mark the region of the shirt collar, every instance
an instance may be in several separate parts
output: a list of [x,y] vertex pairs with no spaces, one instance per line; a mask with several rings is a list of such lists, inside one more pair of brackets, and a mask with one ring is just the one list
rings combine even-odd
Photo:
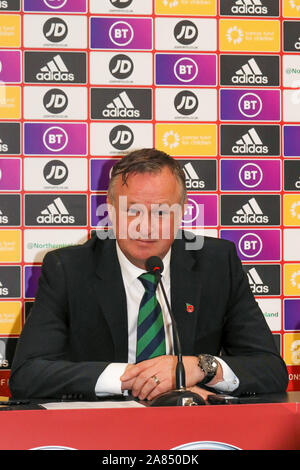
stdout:
[[[116,240],[116,246],[117,254],[120,265],[123,278],[130,284],[136,281],[136,279],[142,274],[146,271],[140,268],[139,268],[129,261],[120,248]],[[162,276],[164,282],[169,283],[170,273],[170,266],[171,250],[171,246],[170,249],[162,260],[163,261],[164,269]]]

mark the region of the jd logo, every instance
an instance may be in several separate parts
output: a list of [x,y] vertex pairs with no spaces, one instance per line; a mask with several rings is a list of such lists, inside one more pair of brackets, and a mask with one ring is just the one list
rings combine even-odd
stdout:
[[125,79],[129,77],[132,73],[134,69],[134,65],[132,60],[131,59],[131,58],[124,54],[118,54],[111,59],[109,65],[109,69],[111,73],[115,78],[120,79]]
[[45,180],[49,183],[53,185],[57,185],[62,184],[65,182],[68,177],[69,172],[67,167],[63,161],[59,160],[52,160],[46,164],[44,168],[43,173]]
[[198,30],[195,24],[192,22],[188,20],[185,20],[178,22],[174,29],[174,36],[177,41],[183,45],[189,45],[196,41],[196,40],[198,36]]
[[114,7],[119,8],[125,8],[131,5],[131,4],[133,0],[110,0],[110,2]]
[[45,108],[51,113],[53,114],[57,114],[61,113],[67,108],[68,104],[68,98],[65,92],[59,89],[52,89],[48,91],[47,91],[43,99],[43,103]]
[[110,142],[112,146],[119,150],[125,150],[129,148],[133,143],[134,139],[134,136],[132,131],[128,126],[122,125],[118,125],[111,130],[109,137]]
[[68,27],[66,23],[63,19],[55,17],[51,18],[46,21],[43,27],[43,33],[46,39],[50,41],[55,43],[63,41],[66,37],[68,33]]
[[187,90],[185,91],[179,92],[176,96],[174,101],[174,105],[176,109],[180,114],[185,115],[190,115],[194,113],[197,109],[198,107],[198,99],[196,95],[192,92]]

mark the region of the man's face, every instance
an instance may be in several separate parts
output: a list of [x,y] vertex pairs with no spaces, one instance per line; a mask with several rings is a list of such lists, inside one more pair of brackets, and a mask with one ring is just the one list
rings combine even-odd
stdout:
[[113,205],[113,214],[110,214],[113,223],[115,235],[120,248],[126,257],[136,266],[145,269],[145,261],[152,256],[164,257],[172,244],[183,217],[182,190],[177,178],[171,172],[168,167],[164,167],[159,173],[136,173],[128,175],[127,184],[124,184],[120,175],[115,182],[114,191],[114,200],[107,199],[108,204]]

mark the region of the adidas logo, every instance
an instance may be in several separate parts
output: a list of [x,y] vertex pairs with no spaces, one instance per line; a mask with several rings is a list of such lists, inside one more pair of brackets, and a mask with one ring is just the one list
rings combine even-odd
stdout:
[[67,209],[63,203],[60,197],[54,199],[53,203],[49,204],[47,208],[40,213],[42,214],[37,217],[37,222],[40,224],[58,224],[65,223],[63,224],[70,223],[68,224],[74,223],[75,219],[74,217],[69,215],[69,213]]
[[8,145],[4,143],[3,142],[1,138],[0,139],[0,152],[7,152],[8,150]]
[[58,54],[52,58],[45,66],[40,69],[36,76],[37,80],[42,81],[65,81],[71,82],[69,81],[74,81],[74,74],[70,73],[64,62],[59,54]]
[[5,342],[1,340],[0,343],[0,367],[9,367],[9,363],[7,359],[5,358],[6,352],[6,347]]
[[2,284],[0,280],[0,296],[7,296],[9,292],[8,293],[8,288],[2,286],[4,285]]
[[188,163],[184,165],[183,170],[185,174],[186,180],[186,188],[189,189],[203,189],[205,186],[205,182],[200,180],[196,172],[191,163]]
[[264,215],[255,198],[251,198],[248,202],[239,209],[233,217],[232,220],[234,223],[243,224],[267,224],[269,221],[269,217]]
[[263,143],[260,138],[258,134],[254,128],[250,128],[248,132],[241,137],[241,139],[237,140],[235,145],[232,148],[232,152],[236,154],[254,154],[258,155],[263,154],[268,154],[269,150],[268,146],[263,145]]
[[234,6],[232,6],[231,11],[234,14],[268,14],[268,8],[262,4],[261,0],[237,0]]
[[114,118],[118,117],[125,118],[136,118],[140,117],[140,111],[135,108],[127,93],[123,91],[110,103],[107,105],[105,110],[103,110],[102,115],[107,118]]
[[259,67],[254,58],[252,58],[244,65],[239,69],[231,79],[234,84],[255,84],[257,85],[268,84],[268,77],[263,75],[263,74]]
[[7,224],[8,222],[8,217],[4,215],[3,214],[1,210],[0,211],[0,224]]
[[256,269],[255,268],[251,268],[247,273],[248,281],[249,281],[250,287],[254,295],[255,294],[268,293],[269,291],[269,287],[265,285],[264,284]]

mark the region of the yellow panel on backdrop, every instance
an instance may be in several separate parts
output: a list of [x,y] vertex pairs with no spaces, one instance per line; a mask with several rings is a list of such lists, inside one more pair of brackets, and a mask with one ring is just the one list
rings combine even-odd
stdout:
[[300,365],[300,333],[288,333],[284,334],[284,359],[287,365]]
[[221,19],[220,22],[220,51],[251,52],[278,52],[280,49],[280,20],[257,20]]
[[216,6],[217,0],[155,0],[155,13],[163,15],[175,15],[208,16],[212,16],[216,15]]
[[0,335],[18,335],[21,333],[22,323],[22,318],[21,313],[22,311],[21,306],[21,302],[17,301],[4,301],[0,303]]
[[300,296],[300,264],[285,264],[284,267],[284,295],[289,296]]
[[296,18],[300,18],[300,0],[283,0],[283,16],[286,17]]
[[21,19],[20,15],[10,15],[6,14],[4,15],[0,15],[0,47],[21,47]]
[[287,226],[300,226],[300,195],[298,194],[286,194],[288,195],[284,195],[284,225]]
[[21,119],[21,88],[18,86],[5,86],[0,84],[0,119]]
[[166,152],[173,156],[216,156],[217,150],[217,126],[214,124],[171,124],[157,124],[155,134],[156,146],[157,148]]
[[0,232],[0,262],[21,262],[21,230],[10,230],[2,229]]

